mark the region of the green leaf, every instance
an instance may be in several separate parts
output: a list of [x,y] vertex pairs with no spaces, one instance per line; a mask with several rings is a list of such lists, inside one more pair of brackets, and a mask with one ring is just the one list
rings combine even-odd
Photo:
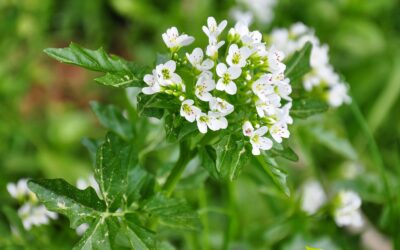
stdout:
[[299,100],[293,100],[292,104],[292,109],[290,110],[290,114],[294,117],[302,118],[306,118],[313,115],[327,111],[329,107],[326,102],[322,101],[323,100],[309,99],[303,99]]
[[216,166],[216,150],[211,146],[207,146],[201,147],[198,149],[199,155],[201,162],[201,166],[207,170],[213,178],[219,179],[219,175]]
[[282,191],[286,196],[290,196],[290,190],[288,186],[287,179],[287,172],[279,168],[274,160],[270,158],[261,155],[256,157],[257,160],[262,168],[272,181],[278,189]]
[[270,149],[272,150],[267,151],[267,153],[274,157],[279,156],[280,156],[288,160],[295,162],[297,162],[299,159],[298,155],[289,147],[282,144],[276,143],[274,143],[272,148]]
[[[158,107],[152,107],[153,103],[157,101],[157,95],[146,95],[142,93],[140,93],[137,97],[137,103],[138,101],[137,107],[139,116],[152,117],[154,117],[160,119],[163,117],[164,111],[162,108]],[[167,107],[169,106],[165,106],[163,107]]]
[[81,141],[82,145],[84,145],[89,152],[90,157],[93,163],[95,163],[96,158],[96,154],[98,147],[103,143],[99,140],[97,140],[85,137]]
[[346,158],[353,160],[357,160],[357,153],[350,143],[346,138],[341,138],[337,135],[336,135],[334,131],[325,129],[321,126],[314,126],[309,128],[310,133],[313,135],[314,139],[323,145],[335,152],[345,157]]
[[135,201],[137,201],[142,198],[142,197],[147,190],[148,193],[152,189],[151,185],[153,184],[154,178],[148,172],[141,168],[142,167],[137,166],[129,171],[128,176],[128,185],[126,194],[127,196],[127,204],[128,206]]
[[170,227],[175,228],[189,230],[199,230],[200,226],[200,222],[198,214],[196,212],[192,211],[185,201],[178,199],[173,198],[169,198],[159,193],[156,194],[143,205],[143,210],[153,215],[158,217],[160,224]]
[[118,220],[114,217],[101,217],[96,220],[89,228],[84,234],[81,239],[73,249],[76,250],[110,250],[115,249],[114,244],[115,238],[118,231],[120,227]]
[[61,179],[45,179],[43,180],[31,180],[28,184],[30,190],[35,193],[40,201],[45,205],[48,210],[57,212],[65,215],[70,219],[71,227],[75,228],[83,223],[90,223],[102,212],[106,211],[106,206],[104,201],[100,200],[93,188],[90,187],[84,190],[80,190]]
[[134,144],[126,142],[116,135],[112,133],[108,133],[105,140],[104,144],[102,144],[98,150],[95,171],[95,177],[99,185],[104,200],[109,208],[116,209],[120,206],[123,196],[126,192],[128,185],[128,171],[137,165],[138,161],[138,152]]
[[240,140],[235,140],[232,135],[228,135],[223,137],[223,139],[217,143],[215,147],[216,153],[216,169],[219,175],[223,180],[227,180],[231,181],[235,179],[238,175],[243,167],[247,162],[249,158],[248,152],[246,150],[242,141]]
[[133,215],[127,215],[126,220],[127,224],[123,226],[122,231],[123,229],[123,232],[126,237],[127,246],[128,246],[132,249],[143,250],[156,249],[156,247],[155,234],[151,231],[139,225],[137,218],[133,217],[131,216]]
[[106,73],[105,76],[97,78],[96,81],[107,86],[118,87],[129,87],[134,86],[139,87],[143,86],[143,77],[147,69],[143,67],[138,66],[134,63],[128,62],[121,58],[114,55],[109,55],[101,48],[97,50],[92,50],[84,48],[72,42],[68,48],[48,48],[44,50],[45,53],[57,60],[63,63],[71,64],[91,70]]
[[290,80],[293,85],[295,83],[302,79],[303,76],[311,70],[310,63],[310,57],[312,49],[312,44],[308,41],[303,47],[301,50],[297,51],[290,57],[286,63],[287,68],[286,66],[285,74]]
[[127,140],[133,138],[133,127],[130,123],[122,114],[122,112],[112,105],[103,105],[93,101],[90,104],[92,109],[95,113],[99,120],[102,125],[123,138]]

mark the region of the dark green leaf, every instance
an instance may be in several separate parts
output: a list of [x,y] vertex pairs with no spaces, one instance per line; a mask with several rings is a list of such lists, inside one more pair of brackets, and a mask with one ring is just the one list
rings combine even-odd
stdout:
[[122,115],[122,112],[112,105],[102,105],[97,102],[92,101],[90,104],[92,109],[95,113],[99,120],[102,125],[120,136],[125,139],[131,139],[133,136],[133,130],[132,126],[128,120]]
[[99,83],[107,86],[118,87],[143,87],[144,85],[142,79],[138,79],[134,74],[130,73],[106,73],[106,75],[94,79]]
[[138,161],[138,153],[134,144],[126,142],[116,135],[112,133],[108,133],[103,145],[101,145],[97,153],[97,157],[95,171],[95,176],[98,183],[105,202],[109,208],[118,208],[121,204],[123,195],[125,194],[128,186],[128,171],[137,165]]
[[216,166],[216,152],[214,148],[210,146],[203,146],[205,147],[200,147],[198,150],[201,161],[201,166],[207,170],[210,174],[213,177],[217,179],[219,178],[219,175]]
[[289,147],[282,144],[274,143],[273,148],[270,148],[272,149],[268,151],[268,153],[275,157],[276,156],[280,156],[291,161],[297,162],[299,159],[298,155]]
[[57,212],[65,215],[70,219],[71,227],[75,228],[83,223],[92,222],[98,215],[100,213],[106,210],[106,206],[104,201],[100,200],[93,188],[90,187],[84,190],[80,190],[61,179],[48,179],[46,180],[33,180],[29,181],[28,185],[31,191],[35,193],[40,201],[45,205],[48,210]]
[[142,198],[143,192],[144,191],[149,191],[153,188],[152,187],[148,186],[152,184],[153,177],[146,171],[139,166],[137,166],[129,171],[128,178],[128,184],[127,193],[128,203],[127,201],[128,207],[132,202],[137,201],[141,198]]
[[224,136],[222,140],[216,144],[215,148],[216,152],[216,169],[219,175],[223,180],[227,180],[231,181],[235,179],[238,175],[243,167],[247,162],[249,158],[248,153],[245,148],[243,142],[239,140],[236,141],[232,135]]
[[156,247],[155,234],[151,231],[147,229],[140,226],[138,220],[130,215],[126,217],[126,219],[127,225],[123,225],[122,231],[125,236],[126,245],[130,247],[131,249],[144,250],[156,249]]
[[322,101],[323,100],[309,99],[302,99],[300,100],[294,100],[293,103],[291,111],[290,109],[290,114],[294,117],[302,118],[306,118],[315,114],[321,113],[327,111],[329,107],[326,102]]
[[308,41],[303,47],[301,50],[295,52],[289,59],[286,63],[287,68],[286,66],[285,76],[287,76],[290,80],[292,84],[296,83],[297,82],[307,73],[311,70],[310,63],[310,57],[312,49],[312,44]]
[[173,198],[169,198],[159,193],[158,193],[147,201],[143,207],[143,210],[153,215],[158,217],[160,224],[170,227],[181,229],[192,230],[198,230],[200,227],[200,222],[198,214],[190,209],[190,208],[185,201]]
[[[152,107],[152,104],[157,101],[157,95],[146,95],[142,93],[140,93],[137,98],[138,103],[137,106],[139,116],[154,117],[160,119],[163,117],[164,111],[162,108],[158,107]],[[169,106],[165,106],[163,107],[167,107]]]

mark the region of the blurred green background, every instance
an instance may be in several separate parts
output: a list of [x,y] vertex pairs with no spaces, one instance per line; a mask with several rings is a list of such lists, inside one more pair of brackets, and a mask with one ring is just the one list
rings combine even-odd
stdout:
[[[230,9],[238,3],[234,1],[220,0],[86,0],[0,0],[0,204],[15,206],[5,187],[8,182],[13,182],[22,177],[62,177],[73,183],[81,176],[90,174],[90,157],[80,142],[83,137],[100,137],[104,134],[89,106],[90,99],[123,106],[130,102],[125,91],[113,91],[96,85],[93,80],[94,74],[78,68],[58,63],[45,56],[42,50],[48,47],[66,47],[71,40],[92,49],[103,46],[106,50],[142,64],[152,65],[157,51],[164,51],[161,35],[169,26],[177,26],[180,30],[206,41],[200,29],[208,16],[214,16],[219,20],[228,18]],[[360,193],[363,200],[363,212],[375,229],[390,240],[400,222],[400,120],[400,2],[395,0],[279,0],[274,9],[275,17],[270,25],[252,25],[266,33],[277,27],[289,27],[292,23],[300,21],[313,28],[322,42],[329,44],[331,61],[335,68],[350,85],[354,104],[329,111],[326,115],[299,122],[293,129],[295,148],[301,159],[295,166],[283,160],[282,164],[289,173],[289,182],[295,193],[304,179],[314,176],[333,187],[350,187]],[[303,249],[306,242],[323,242],[327,249],[364,249],[360,236],[338,228],[325,217],[311,218],[294,212],[297,197],[289,201],[259,187],[264,180],[254,180],[250,169],[234,186],[238,208],[233,212],[239,219],[233,233],[234,249]],[[208,180],[207,195],[210,203],[217,206],[223,194],[218,183]],[[225,223],[217,212],[209,230],[210,242],[219,242],[223,229],[218,222]],[[34,237],[39,237],[38,246],[49,246],[53,234],[36,232]],[[63,233],[58,242],[68,237],[67,250],[78,239],[71,230]],[[64,221],[42,231],[55,233],[68,223]],[[373,135],[377,148],[372,144],[369,132]],[[390,198],[386,199],[388,187],[392,192]],[[348,173],[352,171],[360,171],[354,176]],[[2,215],[0,220],[7,221]]]

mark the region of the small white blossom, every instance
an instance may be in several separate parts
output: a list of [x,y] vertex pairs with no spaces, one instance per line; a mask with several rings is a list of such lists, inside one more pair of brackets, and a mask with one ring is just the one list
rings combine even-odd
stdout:
[[19,208],[18,213],[18,214],[22,221],[23,225],[26,230],[30,230],[33,226],[38,226],[49,223],[50,219],[56,219],[59,217],[56,213],[48,211],[43,205],[34,205],[28,202],[23,205],[23,206]]
[[272,141],[268,138],[263,136],[268,132],[268,128],[265,126],[263,126],[255,130],[250,122],[246,121],[243,125],[243,134],[246,136],[250,137],[250,142],[252,145],[252,154],[255,155],[260,155],[260,149],[263,150],[268,150],[272,148]]
[[220,35],[227,25],[227,21],[225,20],[221,21],[220,25],[219,23],[218,25],[214,17],[208,17],[207,22],[207,26],[203,26],[202,28],[204,32],[209,38],[210,39],[216,39]]
[[363,226],[363,222],[360,210],[361,204],[361,199],[358,194],[352,191],[346,191],[341,191],[337,196],[337,200],[338,204],[334,212],[334,217],[335,221],[338,226],[350,226],[358,228]]
[[253,83],[252,88],[253,92],[261,99],[265,100],[270,94],[274,93],[274,84],[272,74],[264,74],[257,80]]
[[197,107],[193,105],[194,103],[194,101],[190,99],[183,101],[181,107],[180,111],[180,115],[190,122],[194,122],[196,118],[201,112],[201,110]]
[[7,185],[7,189],[10,195],[14,198],[20,200],[27,196],[29,196],[31,193],[27,185],[27,179],[20,179],[16,184],[12,183],[8,183]]
[[210,39],[209,44],[206,49],[206,55],[214,59],[217,57],[218,57],[218,52],[219,48],[223,46],[225,43],[225,41],[219,41],[219,43],[217,39]]
[[205,71],[209,70],[214,66],[214,62],[213,61],[209,59],[203,60],[204,56],[203,50],[199,48],[195,48],[191,54],[187,53],[186,54],[187,59],[188,59],[192,66],[201,71]]
[[250,57],[251,53],[250,49],[247,47],[242,47],[239,49],[237,44],[232,44],[229,48],[228,55],[226,59],[226,63],[227,62],[229,66],[234,67],[238,67],[242,68],[246,65],[248,57]]
[[342,83],[341,84],[337,84],[331,87],[328,92],[328,103],[333,107],[338,107],[345,103],[350,103],[351,101],[351,99],[348,94],[348,89],[346,85]]
[[161,64],[157,65],[155,70],[156,72],[158,81],[161,86],[168,86],[174,84],[180,84],[182,83],[182,79],[179,75],[175,73],[176,66],[176,62],[172,60],[168,60],[165,64]]
[[302,199],[301,206],[302,210],[306,212],[307,214],[312,215],[316,213],[327,201],[327,198],[323,189],[321,185],[318,181],[314,180],[310,180],[305,183],[302,188]]
[[269,53],[268,54],[268,62],[269,70],[274,74],[278,74],[282,73],[286,69],[286,65],[282,63],[284,56],[283,52],[275,49],[276,48],[271,48]]
[[218,97],[216,98],[213,97],[210,101],[209,104],[210,110],[216,112],[218,112],[224,115],[224,116],[228,115],[234,111],[234,106],[225,100]]
[[224,91],[229,94],[232,95],[236,93],[237,91],[237,87],[233,80],[238,79],[241,74],[241,69],[236,67],[231,67],[227,68],[227,66],[223,63],[219,63],[217,66],[216,70],[217,74],[220,78],[217,83],[216,88],[217,90]]
[[278,110],[277,114],[276,114],[278,121],[284,123],[289,124],[293,124],[293,120],[291,116],[290,115],[290,110],[292,106],[292,103],[290,102],[288,103]]
[[241,9],[237,8],[232,8],[230,12],[230,16],[237,22],[241,22],[247,25],[248,27],[253,21],[253,14],[249,11],[242,11]]
[[209,114],[201,113],[196,117],[196,119],[198,128],[201,133],[207,133],[208,129],[208,128],[214,131],[227,128],[228,124],[228,123],[225,117],[221,114],[217,112],[213,112],[211,111],[207,113]]
[[200,100],[205,101],[207,102],[211,100],[212,96],[210,92],[211,91],[215,89],[215,82],[212,78],[212,73],[207,71],[204,71],[199,77],[196,83],[195,90],[195,94]]
[[142,92],[147,95],[151,95],[157,93],[161,91],[161,87],[159,85],[157,79],[156,72],[157,71],[153,70],[153,74],[145,74],[143,81],[149,86],[147,87],[142,88]]
[[189,36],[185,34],[179,35],[178,29],[176,27],[172,27],[168,29],[167,29],[166,33],[162,34],[162,37],[166,46],[172,50],[176,50],[180,48],[181,47],[186,46],[192,43],[193,43],[194,39],[192,36]]
[[290,134],[286,123],[282,122],[278,122],[271,126],[270,131],[269,129],[270,134],[275,141],[279,143],[282,143],[282,138],[289,138]]
[[268,98],[257,100],[256,105],[256,109],[258,114],[261,118],[267,116],[271,116],[275,115],[278,109],[277,108],[281,106],[281,102],[280,104],[281,98],[276,94],[272,94],[268,96],[266,97]]

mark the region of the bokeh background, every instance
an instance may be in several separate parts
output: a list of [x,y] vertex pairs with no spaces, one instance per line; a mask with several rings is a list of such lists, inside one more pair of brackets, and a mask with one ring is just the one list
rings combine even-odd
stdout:
[[[236,210],[232,211],[239,219],[234,229],[232,249],[304,249],[304,245],[319,242],[327,249],[390,249],[400,222],[400,93],[400,2],[395,0],[278,0],[273,10],[274,18],[270,24],[254,23],[252,27],[267,33],[277,27],[289,27],[292,23],[300,21],[313,28],[322,42],[329,45],[331,63],[351,87],[353,103],[314,118],[302,121],[294,129],[294,147],[301,160],[294,165],[283,160],[282,164],[289,174],[289,183],[295,194],[304,180],[310,177],[316,178],[333,188],[346,187],[357,191],[363,199],[362,211],[376,234],[365,241],[365,235],[339,228],[326,216],[311,218],[296,212],[296,196],[287,201],[267,188],[261,189],[249,174],[239,179],[234,189],[237,200]],[[165,51],[160,35],[170,26],[178,26],[180,30],[205,40],[200,28],[209,16],[229,20],[231,8],[241,4],[231,0],[90,0],[0,0],[0,205],[17,206],[6,191],[6,184],[22,177],[64,178],[74,184],[79,177],[90,175],[91,163],[89,155],[81,144],[82,137],[101,137],[104,133],[89,106],[89,100],[97,100],[102,103],[112,103],[122,107],[131,104],[130,95],[121,90],[115,91],[97,85],[93,80],[96,74],[54,61],[41,52],[48,47],[66,47],[72,41],[94,50],[101,46],[110,52],[142,64],[152,65],[157,51]],[[69,249],[78,239],[73,230],[65,228],[68,222],[62,218],[52,225],[36,230],[26,239],[6,239],[9,245],[15,244],[22,249],[34,241],[32,248],[58,249],[57,245]],[[210,249],[217,249],[226,221],[216,212],[206,236],[210,242]],[[210,180],[207,195],[210,203],[217,206],[224,195],[218,184]],[[7,230],[10,221],[0,214],[1,230]],[[204,249],[198,241],[187,249]],[[378,248],[373,248],[373,242],[382,242]]]

